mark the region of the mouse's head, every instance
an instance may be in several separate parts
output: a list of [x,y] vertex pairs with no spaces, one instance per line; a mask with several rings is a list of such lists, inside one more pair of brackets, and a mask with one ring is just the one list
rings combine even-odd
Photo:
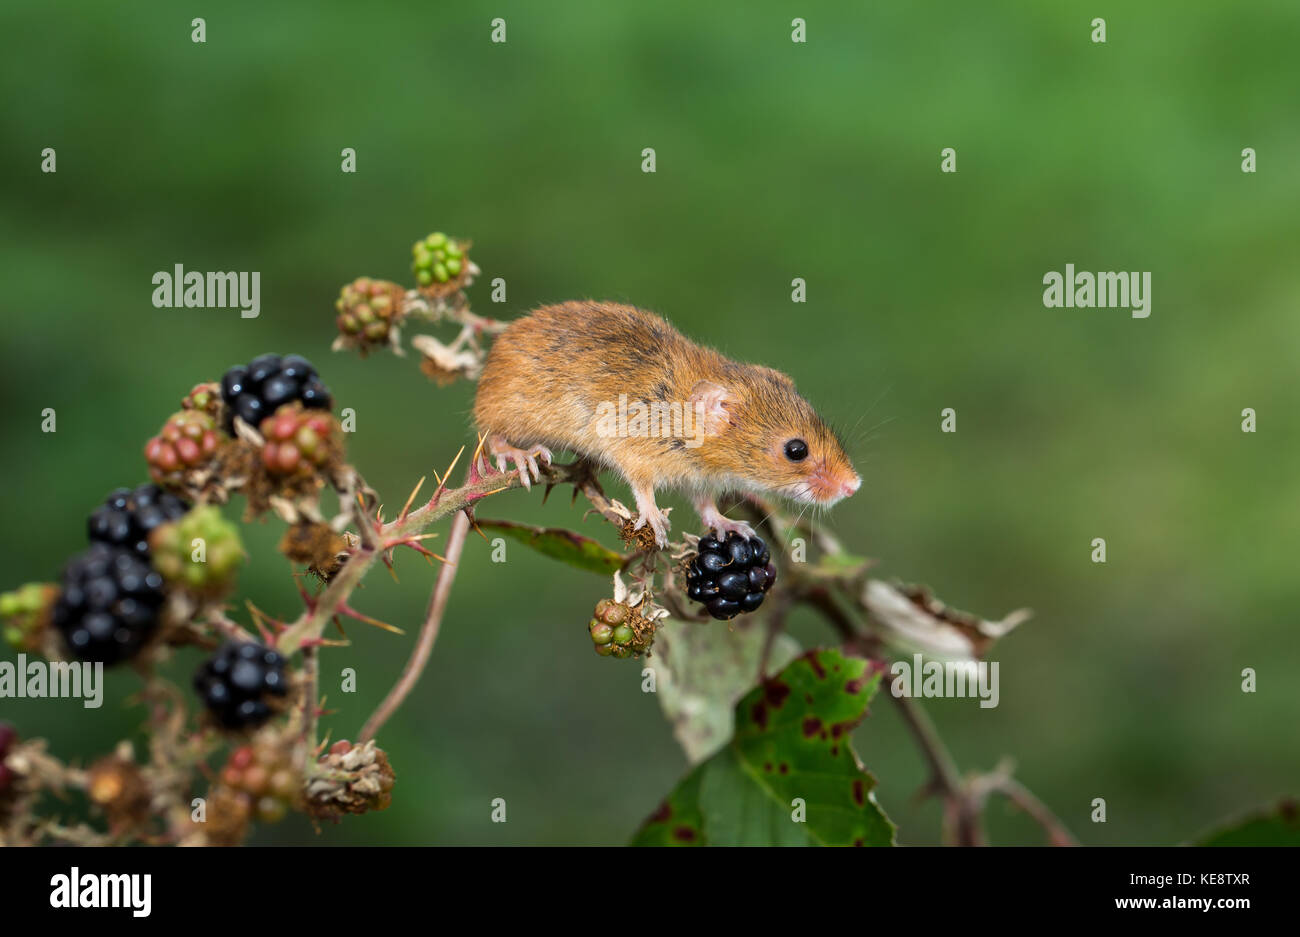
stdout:
[[789,377],[773,369],[749,365],[732,365],[722,376],[723,382],[698,381],[689,399],[702,419],[703,442],[699,457],[714,474],[733,476],[739,483],[800,502],[829,506],[856,492],[862,483],[837,436],[798,393]]

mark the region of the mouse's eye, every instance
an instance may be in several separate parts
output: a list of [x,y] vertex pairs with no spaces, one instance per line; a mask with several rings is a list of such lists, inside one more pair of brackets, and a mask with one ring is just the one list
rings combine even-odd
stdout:
[[784,450],[786,457],[792,461],[798,462],[804,460],[809,454],[808,446],[804,440],[795,438],[790,440],[785,443]]

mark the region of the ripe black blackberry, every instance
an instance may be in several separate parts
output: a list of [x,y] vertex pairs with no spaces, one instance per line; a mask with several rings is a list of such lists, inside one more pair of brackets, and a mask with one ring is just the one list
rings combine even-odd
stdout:
[[690,561],[686,580],[688,596],[704,605],[713,618],[728,620],[743,612],[751,612],[757,609],[775,581],[776,573],[767,545],[758,536],[746,538],[732,532],[723,540],[710,536],[701,537],[697,556]]
[[88,534],[91,541],[126,548],[147,559],[149,555],[148,538],[153,529],[165,523],[178,519],[188,511],[188,504],[182,499],[148,482],[133,490],[123,487],[111,492],[101,506],[92,513],[88,520]]
[[17,734],[13,727],[7,723],[0,722],[0,799],[4,798],[15,777],[14,773],[5,764],[6,756],[10,750],[17,742]]
[[205,705],[222,726],[232,729],[253,728],[266,722],[274,712],[267,700],[267,696],[284,697],[288,690],[284,658],[276,651],[255,642],[227,641],[200,668],[194,677],[194,686]]
[[236,414],[254,428],[284,404],[299,400],[307,409],[332,409],[332,397],[319,378],[313,365],[300,355],[265,354],[253,359],[248,365],[231,367],[221,379],[221,394],[226,406],[225,430],[232,434]]
[[71,654],[81,660],[113,664],[134,656],[155,630],[163,597],[163,577],[132,548],[94,542],[90,548],[72,559],[64,570],[60,594],[52,614],[52,623],[61,632]]

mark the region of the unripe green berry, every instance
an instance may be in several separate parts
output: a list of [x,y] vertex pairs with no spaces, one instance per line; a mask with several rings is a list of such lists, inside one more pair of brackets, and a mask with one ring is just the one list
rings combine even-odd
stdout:
[[435,263],[433,269],[434,278],[439,282],[446,282],[449,278],[448,272],[446,266],[441,263]]
[[299,429],[295,435],[295,442],[299,450],[304,454],[310,456],[315,455],[317,448],[320,443],[320,438],[318,434],[308,426],[304,426]]
[[615,643],[621,645],[626,645],[631,643],[635,636],[633,629],[629,626],[625,624],[612,629],[612,638]]
[[589,625],[589,629],[593,642],[598,645],[607,645],[612,639],[614,630],[608,625],[596,619],[592,619]]

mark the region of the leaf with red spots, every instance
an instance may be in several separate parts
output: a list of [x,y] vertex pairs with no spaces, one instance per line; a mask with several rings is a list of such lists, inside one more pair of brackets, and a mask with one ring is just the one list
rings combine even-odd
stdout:
[[688,775],[650,817],[646,819],[630,844],[636,846],[694,846],[705,845],[701,815],[698,806],[700,781],[702,773],[702,766]]
[[[894,828],[873,798],[874,778],[862,768],[849,743],[849,733],[860,720],[879,683],[879,674],[868,673],[868,662],[823,649],[798,657],[779,674],[743,697],[736,707],[734,736],[727,746],[691,773],[668,800],[678,811],[691,804],[702,826],[702,840],[712,845],[893,845]],[[634,842],[646,843],[646,831],[657,826],[653,816]],[[660,825],[671,828],[671,816]]]
[[692,764],[702,762],[727,744],[734,731],[735,703],[753,687],[766,648],[769,669],[783,667],[800,652],[799,644],[783,633],[765,648],[769,636],[765,624],[747,615],[730,629],[688,621],[665,620],[656,634],[654,652],[646,666],[657,674],[657,700],[672,725],[675,736]]

